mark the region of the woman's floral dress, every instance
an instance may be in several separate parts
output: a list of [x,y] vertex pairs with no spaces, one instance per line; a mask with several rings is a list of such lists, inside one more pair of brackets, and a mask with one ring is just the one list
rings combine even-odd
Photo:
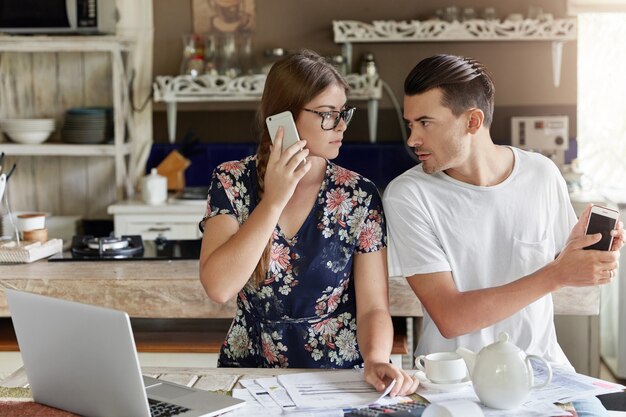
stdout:
[[[349,368],[361,365],[362,361],[356,338],[356,305],[353,272],[353,254],[380,251],[386,244],[386,230],[380,197],[374,184],[358,174],[328,161],[323,182],[313,208],[297,233],[289,240],[277,225],[272,236],[271,258],[266,279],[258,287],[249,282],[238,294],[236,315],[221,349],[218,366],[229,367]],[[223,163],[213,173],[207,201],[207,212],[200,226],[202,230],[205,219],[218,215],[227,214],[234,216],[240,224],[244,223],[257,204],[257,185],[256,156],[252,156],[242,160]]]

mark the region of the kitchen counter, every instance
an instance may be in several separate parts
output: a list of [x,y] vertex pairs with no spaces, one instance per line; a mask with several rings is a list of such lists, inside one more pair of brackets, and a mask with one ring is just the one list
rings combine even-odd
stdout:
[[[43,260],[30,264],[0,265],[0,288],[12,288],[126,311],[131,317],[146,318],[232,318],[235,312],[235,299],[221,305],[209,300],[200,284],[198,270],[198,261],[190,260],[160,261],[112,261],[90,262],[64,262],[54,263]],[[565,288],[553,294],[556,314],[596,315],[599,309],[599,288]],[[390,308],[392,316],[422,316],[421,305],[403,277],[390,277]],[[9,313],[3,290],[0,294],[0,317],[9,317]]]

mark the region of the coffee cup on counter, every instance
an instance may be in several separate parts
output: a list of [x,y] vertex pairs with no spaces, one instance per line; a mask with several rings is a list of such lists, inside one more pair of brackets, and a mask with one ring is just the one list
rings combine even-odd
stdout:
[[17,216],[17,221],[19,230],[23,232],[27,231],[31,231],[45,228],[45,213],[24,213]]
[[467,375],[467,367],[463,358],[458,354],[454,352],[439,352],[426,355],[420,355],[415,360],[416,367],[425,374],[426,378],[434,383],[447,384],[460,383]]

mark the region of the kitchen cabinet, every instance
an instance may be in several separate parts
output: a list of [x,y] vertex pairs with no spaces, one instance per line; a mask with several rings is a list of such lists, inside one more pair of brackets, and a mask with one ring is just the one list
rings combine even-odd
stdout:
[[[120,200],[126,194],[132,194],[128,172],[128,159],[132,151],[130,140],[134,135],[128,88],[128,65],[132,51],[132,41],[122,37],[106,36],[0,36],[0,53],[55,53],[59,54],[70,53],[101,53],[110,55],[114,134],[113,143],[100,145],[86,144],[46,143],[30,145],[6,142],[0,143],[0,149],[10,156],[65,156],[80,157],[101,156],[113,158],[114,162],[116,194]],[[45,110],[46,115],[36,114],[38,109],[30,109],[29,114],[16,114],[15,117],[49,117],[52,109]],[[54,109],[57,114],[57,130],[61,128],[59,118],[63,117],[63,113],[59,114],[59,109]],[[9,102],[13,101],[5,90],[2,97]],[[104,91],[89,91],[81,94],[104,94]],[[90,88],[77,83],[72,88]],[[6,108],[0,116],[7,117]],[[37,69],[44,71],[48,69],[44,66]],[[8,89],[7,84],[3,84],[3,90]],[[56,94],[62,97],[64,93],[60,91]],[[62,98],[58,105],[64,106]],[[14,100],[25,100],[22,96]],[[36,102],[39,97],[35,97],[31,100]],[[94,67],[94,71],[100,70]]]
[[203,238],[198,226],[205,213],[206,205],[204,200],[193,201],[193,203],[176,203],[174,199],[169,203],[157,205],[148,205],[139,200],[128,200],[108,206],[108,213],[113,215],[114,221],[114,232],[116,236],[129,235],[140,235],[145,239],[154,239],[158,237],[163,237],[169,240],[186,239],[198,239]]

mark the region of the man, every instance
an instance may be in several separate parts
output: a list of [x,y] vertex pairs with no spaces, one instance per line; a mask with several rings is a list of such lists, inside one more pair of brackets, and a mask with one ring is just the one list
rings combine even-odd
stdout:
[[614,242],[610,252],[582,249],[600,240],[601,235],[584,235],[589,209],[577,223],[565,183],[556,166],[542,155],[493,144],[489,130],[493,116],[494,86],[490,75],[482,64],[472,59],[448,55],[438,55],[422,60],[405,79],[404,117],[411,131],[408,142],[422,162],[391,182],[385,192],[384,205],[390,236],[389,257],[393,275],[404,275],[425,308],[423,330],[416,353],[421,354],[442,351],[453,351],[460,346],[475,350],[494,342],[501,331],[509,332],[511,341],[529,354],[540,355],[550,362],[572,368],[556,340],[551,293],[564,286],[592,286],[608,283],[614,275],[624,238],[622,223],[613,233]]

